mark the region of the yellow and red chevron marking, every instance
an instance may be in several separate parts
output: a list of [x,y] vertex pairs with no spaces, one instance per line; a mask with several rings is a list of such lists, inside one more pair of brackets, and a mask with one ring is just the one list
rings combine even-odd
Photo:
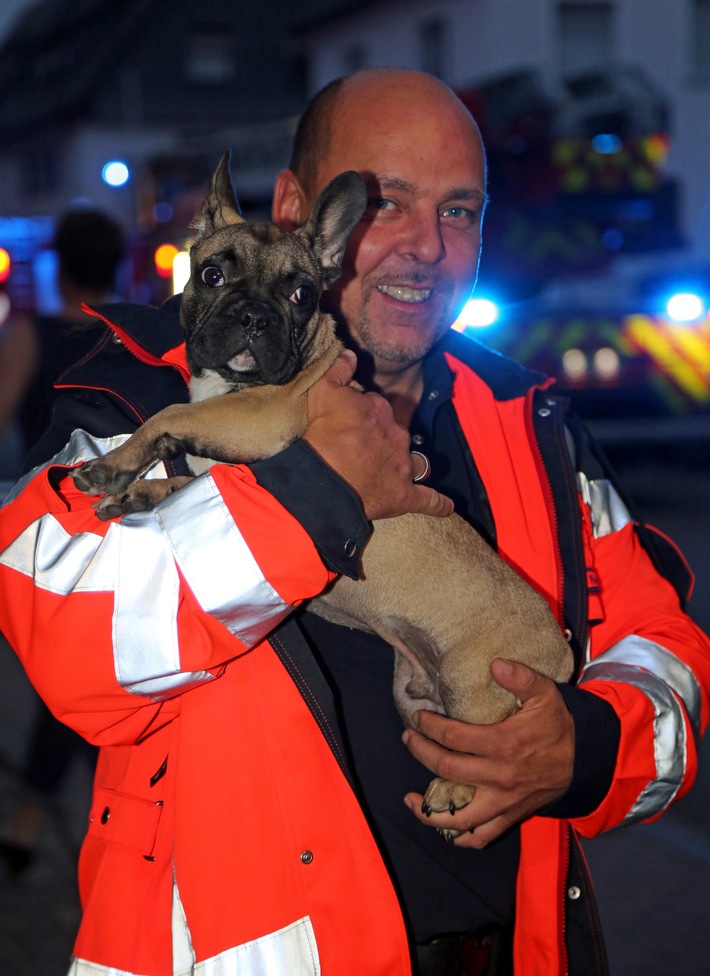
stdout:
[[662,317],[637,314],[626,316],[623,321],[623,333],[638,351],[647,354],[662,373],[669,377],[684,394],[698,403],[710,402],[710,322],[706,319],[698,323],[676,323]]
[[649,192],[658,188],[662,180],[662,171],[669,149],[669,139],[661,134],[625,138],[620,151],[610,154],[601,154],[594,149],[591,140],[575,137],[560,137],[552,144],[551,161],[556,170],[560,189],[564,193],[579,193],[594,189],[619,189],[624,187],[642,192]]

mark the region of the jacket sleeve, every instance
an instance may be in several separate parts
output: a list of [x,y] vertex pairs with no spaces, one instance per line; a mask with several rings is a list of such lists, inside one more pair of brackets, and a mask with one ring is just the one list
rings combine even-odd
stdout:
[[[161,713],[165,718],[176,711],[180,694],[218,678],[228,661],[256,645],[298,604],[320,592],[334,576],[307,530],[246,466],[216,466],[165,500],[156,509],[103,524],[94,516],[91,499],[76,490],[66,471],[76,463],[110,449],[118,441],[97,439],[77,430],[62,454],[21,481],[10,501],[0,511],[0,610],[3,632],[20,657],[34,686],[57,716],[96,743],[134,741]],[[339,533],[364,541],[370,528],[353,498]],[[292,460],[296,464],[323,464],[301,444]],[[329,526],[321,552],[334,545],[335,527]],[[287,465],[288,458],[279,457],[275,467]]]
[[[669,541],[660,538],[655,551],[646,540],[654,532],[634,519],[609,478],[594,470],[594,477],[579,474],[587,572],[590,588],[590,638],[587,658],[575,694],[591,694],[611,707],[617,719],[615,733],[618,743],[606,793],[594,810],[571,820],[585,837],[613,827],[656,818],[689,789],[696,775],[698,741],[708,722],[710,687],[710,642],[685,611],[684,604],[689,592],[679,582],[685,562]],[[595,749],[588,729],[588,741],[581,746],[579,752]],[[693,582],[686,566],[686,581]],[[657,558],[664,550],[670,558]]]

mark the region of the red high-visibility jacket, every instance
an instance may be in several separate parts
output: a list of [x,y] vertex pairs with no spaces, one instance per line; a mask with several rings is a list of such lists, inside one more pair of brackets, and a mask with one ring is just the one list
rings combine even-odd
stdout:
[[[77,432],[60,456],[27,479],[0,513],[0,625],[41,695],[59,718],[101,747],[87,832],[79,867],[83,914],[71,971],[80,976],[106,971],[115,976],[172,976],[179,973],[386,976],[410,973],[409,948],[397,897],[350,782],[330,719],[328,696],[289,611],[333,579],[310,534],[247,466],[216,466],[151,512],[101,524],[66,474],[67,468],[112,446]],[[594,910],[575,840],[620,824],[654,818],[690,787],[695,773],[697,740],[707,722],[710,681],[710,643],[683,611],[678,593],[650,559],[647,539],[591,455],[574,423],[563,431],[563,405],[527,373],[454,334],[445,340],[447,360],[454,374],[454,407],[488,493],[501,554],[546,597],[579,654],[579,688],[608,701],[619,719],[621,732],[614,776],[605,797],[591,813],[570,820],[536,817],[522,825],[516,913],[515,976],[557,976],[604,972],[602,954],[595,956]],[[147,353],[120,324],[112,329],[134,353],[159,384],[183,377],[180,351],[163,342],[162,357]],[[108,373],[99,385],[138,418],[138,405]],[[97,400],[86,386],[83,402],[93,411]]]

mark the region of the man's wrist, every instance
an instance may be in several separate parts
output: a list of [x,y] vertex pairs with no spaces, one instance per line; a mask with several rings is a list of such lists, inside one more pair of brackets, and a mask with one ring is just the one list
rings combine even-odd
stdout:
[[333,571],[357,579],[360,554],[372,531],[372,527],[365,517],[361,504],[355,492],[302,440],[298,440],[272,458],[252,463],[250,467],[258,483],[272,494],[299,522],[311,537],[327,567]]
[[612,706],[605,700],[584,689],[561,683],[558,688],[573,719],[575,728],[575,751],[572,781],[564,795],[544,810],[540,811],[540,815],[568,819],[587,816],[599,807],[609,791],[615,771],[621,733],[620,721]]

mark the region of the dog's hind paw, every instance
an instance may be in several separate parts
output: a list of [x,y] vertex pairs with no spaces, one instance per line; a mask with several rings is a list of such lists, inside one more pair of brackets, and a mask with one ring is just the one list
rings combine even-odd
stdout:
[[436,813],[448,811],[453,815],[456,811],[464,807],[471,802],[475,793],[475,787],[457,783],[439,778],[432,780],[424,796],[422,804],[422,812],[427,816]]

